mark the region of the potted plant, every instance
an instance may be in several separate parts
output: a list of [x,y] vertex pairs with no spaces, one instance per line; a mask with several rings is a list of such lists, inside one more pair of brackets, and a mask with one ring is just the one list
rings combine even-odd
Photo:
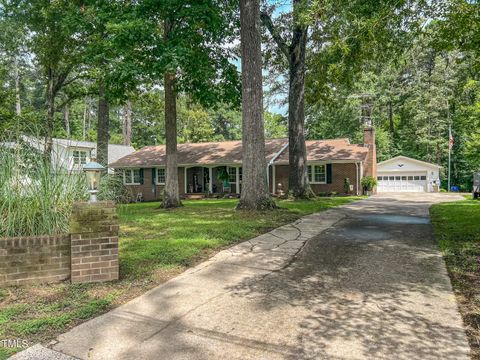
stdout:
[[226,188],[230,188],[230,184],[229,180],[230,178],[228,173],[226,170],[226,168],[222,168],[218,171],[217,175],[217,179],[222,182],[224,190]]
[[367,196],[370,196],[373,189],[377,184],[377,180],[371,176],[366,176],[361,179],[361,184],[364,191]]

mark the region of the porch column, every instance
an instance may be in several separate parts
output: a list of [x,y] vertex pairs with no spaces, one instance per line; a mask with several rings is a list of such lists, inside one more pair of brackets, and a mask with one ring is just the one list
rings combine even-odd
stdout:
[[207,168],[209,169],[209,192],[212,193],[213,193],[213,180],[212,167]]
[[239,171],[239,167],[236,167],[236,193],[239,194],[240,194],[240,180]]
[[184,186],[185,194],[187,194],[187,189],[188,191],[187,186],[187,167],[184,167]]
[[272,193],[275,194],[276,192],[276,178],[275,165],[272,164]]

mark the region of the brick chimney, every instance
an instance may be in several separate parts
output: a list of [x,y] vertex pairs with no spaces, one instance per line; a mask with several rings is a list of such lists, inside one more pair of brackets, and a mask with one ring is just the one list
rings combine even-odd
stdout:
[[369,149],[366,160],[364,165],[364,169],[363,176],[371,176],[375,178],[377,177],[377,159],[376,155],[375,134],[375,127],[367,125],[364,129],[364,146]]

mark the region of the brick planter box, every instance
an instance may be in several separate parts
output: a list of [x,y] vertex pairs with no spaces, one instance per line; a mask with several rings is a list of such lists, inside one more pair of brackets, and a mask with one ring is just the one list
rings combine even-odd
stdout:
[[118,232],[119,228],[115,204],[111,202],[98,202],[93,204],[87,203],[76,203],[73,207],[70,226],[70,234],[46,236],[0,238],[0,286],[62,281],[70,278],[73,283],[82,283],[114,280],[118,279]]

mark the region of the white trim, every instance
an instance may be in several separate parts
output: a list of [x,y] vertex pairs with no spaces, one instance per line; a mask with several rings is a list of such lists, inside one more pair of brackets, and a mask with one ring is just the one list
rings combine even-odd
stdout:
[[[318,185],[319,184],[327,184],[327,164],[317,164],[313,163],[309,164],[307,162],[307,177],[308,175],[308,167],[312,166],[311,176],[311,180],[310,178],[308,179],[310,184]],[[321,182],[317,182],[313,180],[315,177],[314,173],[315,167],[319,167],[322,166],[324,167],[325,179],[325,181]]]
[[413,161],[412,162],[421,164],[426,166],[430,166],[430,167],[439,169],[443,167],[441,166],[412,158],[401,155],[390,159],[377,163],[377,168],[380,164],[381,165],[397,160],[402,159],[409,161]]
[[[137,183],[133,182],[134,176],[133,170],[140,170],[140,168],[132,168],[130,169],[124,169],[123,172],[123,184],[128,186],[137,185],[141,185],[141,183]],[[127,183],[126,181],[126,177],[125,170],[127,170],[131,171],[131,183]]]
[[[205,164],[199,163],[201,164],[178,164],[177,166],[178,168],[185,167],[189,168],[196,167],[213,168],[220,167],[224,167],[228,166],[233,167],[242,167],[242,163],[238,163],[214,164]],[[114,166],[111,168],[116,169],[127,169],[136,168],[134,169],[141,168],[147,168],[166,167],[166,165],[156,164],[152,164],[154,165],[143,165],[121,166]]]
[[236,167],[236,193],[239,194],[240,194],[240,182],[239,171],[240,167]]
[[184,193],[187,194],[187,189],[188,191],[187,186],[187,167],[184,167],[184,191],[185,189]]
[[208,167],[209,171],[209,193],[212,194],[213,194],[213,174],[212,167]]
[[356,168],[356,194],[357,196],[360,195],[359,186],[360,179],[359,178],[359,174],[360,162],[356,162],[355,164]]
[[267,166],[268,169],[268,166],[273,165],[274,161],[278,158],[289,145],[289,144],[288,140],[287,143],[283,146],[282,147],[272,158],[269,162]]
[[[237,169],[240,167],[236,166],[226,166],[226,170],[227,174],[229,177],[230,179],[230,176],[229,169]],[[238,180],[236,176],[236,182],[231,182],[229,178],[229,182],[231,184],[235,184],[235,185],[237,184],[237,180]],[[235,171],[238,172],[238,170]]]
[[[307,165],[310,164],[333,164],[337,163],[342,164],[353,164],[357,162],[365,161],[366,160],[356,159],[353,159],[349,160],[307,160]],[[276,162],[275,165],[289,165],[288,161],[282,161],[280,162]]]
[[157,167],[153,168],[155,169],[155,177],[154,181],[155,185],[165,186],[165,182],[162,183],[158,182],[158,169],[164,169],[165,171],[165,178],[166,176],[166,168],[163,166],[159,166],[161,167]]

